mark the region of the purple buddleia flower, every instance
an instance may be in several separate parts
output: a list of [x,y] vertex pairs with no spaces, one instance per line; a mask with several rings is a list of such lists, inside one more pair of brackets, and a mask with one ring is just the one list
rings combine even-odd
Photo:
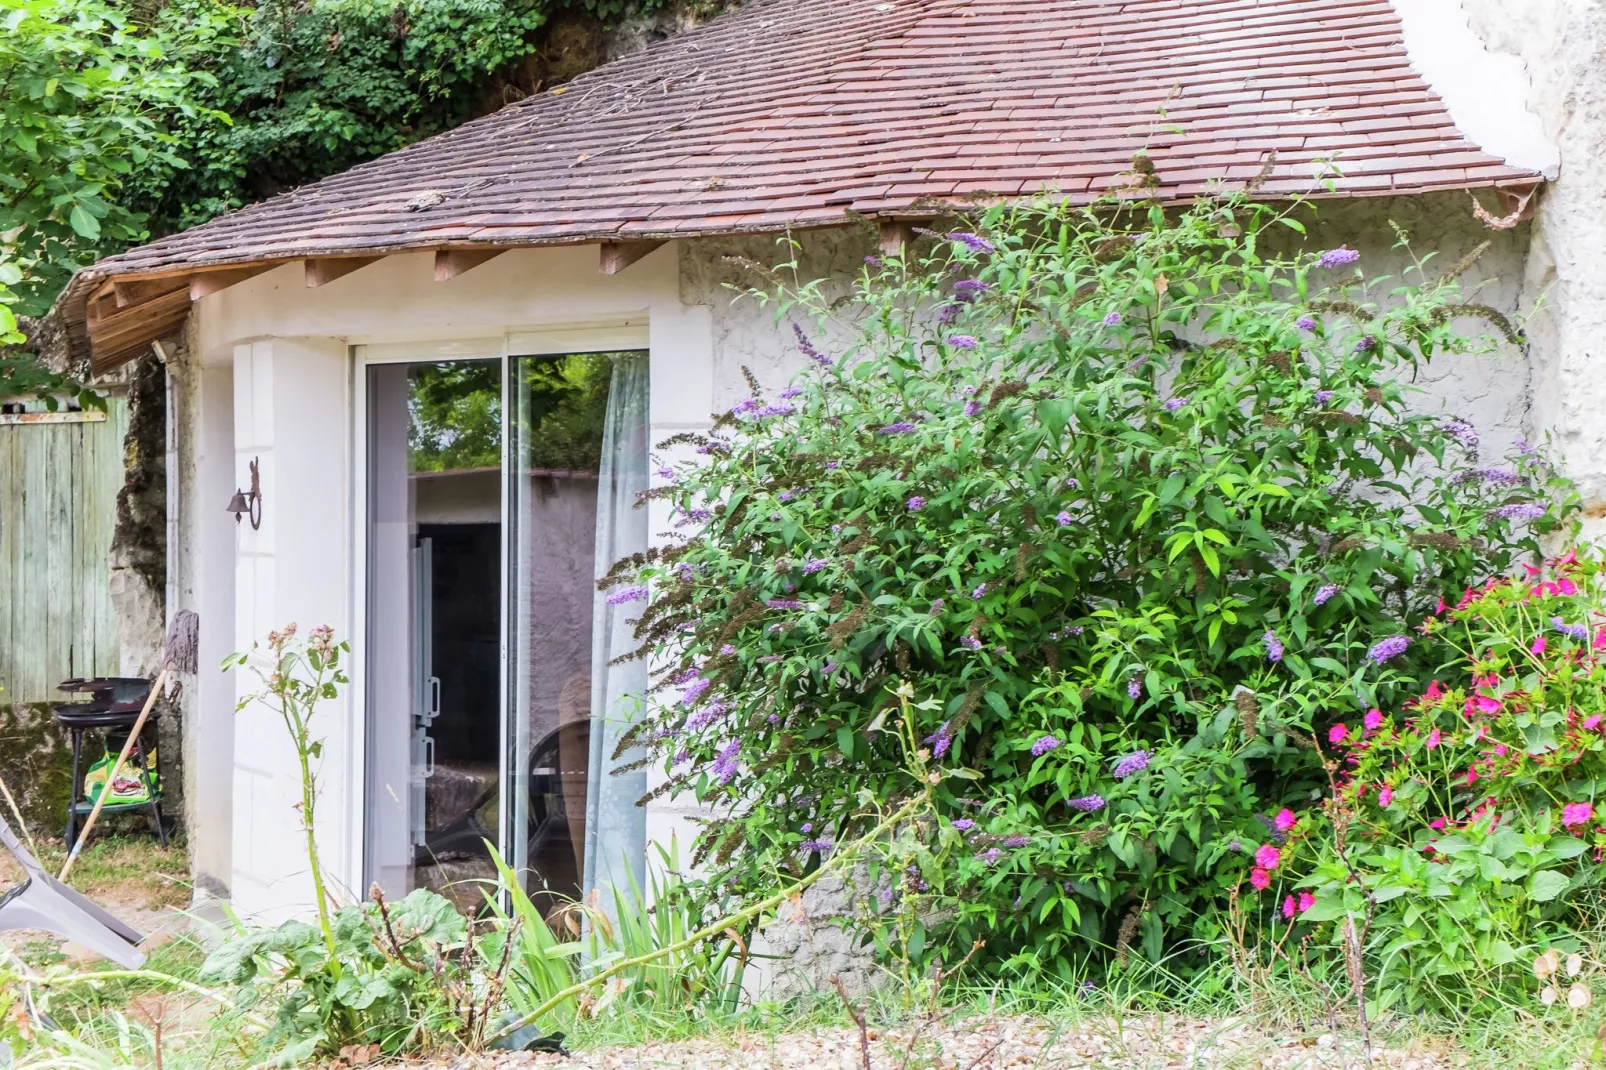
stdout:
[[882,434],[901,434],[914,431],[917,427],[914,423],[907,421],[899,421],[879,428]]
[[805,822],[800,827],[799,831],[803,834],[808,834],[813,832],[813,826],[812,822]]
[[827,461],[824,466],[826,470],[835,470],[839,468],[840,462],[835,460]]
[[963,301],[971,301],[989,288],[988,284],[980,280],[970,279],[965,279],[954,282],[953,290],[956,297]]
[[1030,844],[1031,840],[1029,836],[1021,835],[1008,837],[1001,841],[1002,846],[1009,848],[1017,848],[1026,846]]
[[1180,396],[1174,396],[1166,401],[1163,407],[1170,412],[1175,412],[1187,403],[1188,398]]
[[1317,260],[1317,267],[1325,269],[1331,269],[1354,263],[1359,260],[1360,252],[1348,248],[1340,247],[1323,252]]
[[1091,813],[1103,809],[1107,802],[1102,796],[1095,793],[1069,800],[1067,805],[1080,812]]
[[741,745],[740,740],[732,740],[718,751],[713,767],[713,774],[720,785],[727,785],[735,777],[738,770],[738,762]]
[[776,404],[762,407],[753,414],[756,420],[776,416],[782,416],[794,414],[797,410],[794,406],[785,404]]
[[1070,526],[1073,522],[1073,516],[1067,511],[1061,511],[1054,518],[1057,525],[1061,527]]
[[1566,624],[1561,617],[1551,617],[1551,624],[1558,631],[1581,642],[1589,640],[1589,629],[1583,625],[1572,625]]
[[1328,583],[1322,586],[1318,589],[1314,597],[1314,605],[1319,606],[1324,604],[1340,591],[1340,585]]
[[941,613],[945,604],[945,599],[939,598],[932,602],[929,611],[931,615],[937,615]]
[[820,352],[813,344],[802,327],[794,322],[792,326],[801,352],[812,361],[823,367],[831,367],[833,362],[832,358]]
[[1383,640],[1374,645],[1367,653],[1366,657],[1380,666],[1405,652],[1409,645],[1409,638],[1405,636],[1395,636]]
[[685,689],[680,699],[682,707],[689,709],[696,705],[702,695],[711,685],[711,681],[703,677],[699,676],[693,679]]
[[885,262],[879,257],[872,255],[868,255],[864,257],[864,263],[869,266],[878,269],[885,267]]
[[802,842],[799,847],[806,854],[818,853],[822,855],[830,854],[834,847],[831,841],[821,839]]
[[673,482],[676,478],[676,474],[673,468],[665,466],[661,466],[656,470],[656,474],[662,479],[669,482]]
[[804,608],[804,603],[798,600],[790,599],[769,599],[765,603],[768,608],[778,610],[800,610]]
[[1452,482],[1460,484],[1479,482],[1495,487],[1520,485],[1524,481],[1522,476],[1513,470],[1493,467],[1463,470],[1452,477]]
[[1313,401],[1318,405],[1325,406],[1332,399],[1334,392],[1329,389],[1322,389],[1314,392],[1313,397]]
[[730,411],[732,415],[740,416],[758,410],[760,406],[759,402],[750,396],[739,401]]
[[1127,688],[1127,692],[1130,698],[1135,699],[1139,698],[1143,692],[1143,684],[1139,677],[1135,676],[1128,680]]
[[995,251],[995,246],[989,241],[976,234],[968,232],[951,232],[946,235],[949,239],[963,244],[973,251],[978,252],[991,253]]
[[1296,326],[1299,330],[1309,332],[1314,331],[1317,325],[1317,321],[1313,318],[1309,316],[1301,316],[1296,322]]
[[1489,511],[1488,515],[1497,519],[1514,520],[1532,520],[1545,516],[1547,511],[1545,507],[1534,503],[1511,503]]
[[730,451],[730,445],[722,440],[709,440],[711,441],[697,447],[696,452],[702,455],[709,455],[713,454],[722,455],[728,455]]
[[803,574],[814,574],[828,567],[829,562],[825,559],[813,558],[807,558],[802,567]]
[[1071,489],[1079,489],[1080,485],[1078,479],[1074,477],[1068,477],[1065,481],[1066,488]]
[[822,675],[829,676],[836,672],[838,666],[833,662],[827,661],[822,667]]
[[737,652],[737,648],[732,644],[727,643],[722,646],[719,651],[720,654],[726,656],[735,655]]
[[983,582],[973,589],[970,596],[972,599],[979,600],[987,593],[990,588],[989,583]]
[[1526,457],[1534,454],[1538,451],[1524,439],[1519,437],[1514,442],[1514,446],[1517,450],[1519,456]]
[[1122,315],[1117,311],[1110,311],[1103,319],[1103,325],[1107,327],[1113,327],[1122,323]]
[[960,644],[972,650],[978,650],[982,649],[982,643],[978,638],[968,635],[960,639]]
[[976,417],[981,411],[981,405],[979,401],[973,399],[966,402],[963,407],[963,415],[967,417]]
[[611,606],[616,606],[632,602],[646,600],[649,595],[649,587],[642,585],[632,585],[610,592],[606,598],[606,603]]
[[1481,441],[1476,428],[1468,422],[1457,418],[1449,420],[1443,425],[1443,429],[1460,443],[1466,449],[1476,449]]
[[926,506],[926,498],[917,495],[909,498],[906,503],[906,508],[910,511],[920,511]]
[[961,832],[967,832],[975,827],[975,821],[969,818],[959,818],[952,821],[952,827]]
[[781,655],[771,654],[761,656],[755,660],[759,664],[772,664],[780,662],[782,659]]
[[795,496],[793,491],[789,489],[779,492],[778,499],[782,502],[790,502]]
[[685,727],[689,733],[698,733],[721,718],[728,712],[729,707],[725,704],[716,700],[699,710],[688,718]]
[[1061,746],[1062,741],[1052,735],[1045,735],[1034,742],[1031,748],[1031,752],[1034,757],[1039,757]]
[[963,304],[955,302],[946,303],[938,309],[937,322],[940,325],[947,325],[953,322],[964,308]]
[[677,686],[683,686],[698,678],[701,671],[698,667],[694,665],[685,669],[671,677],[671,683]]
[[1369,351],[1376,346],[1377,342],[1375,337],[1368,335],[1360,338],[1354,345],[1353,351],[1357,353]]
[[947,751],[953,742],[949,730],[950,722],[944,722],[937,731],[922,741],[932,747],[932,758],[941,758]]
[[802,388],[797,386],[791,386],[780,392],[778,396],[780,399],[787,400],[798,397],[804,392]]
[[949,336],[947,340],[950,345],[956,348],[968,350],[976,348],[979,344],[978,340],[974,336],[962,334],[955,334]]
[[1269,662],[1278,663],[1284,658],[1284,645],[1273,630],[1267,630],[1262,637],[1266,657]]
[[999,848],[989,848],[980,855],[979,857],[983,863],[989,866],[995,865],[1002,857],[1003,853]]
[[1147,768],[1151,757],[1151,752],[1146,750],[1138,750],[1119,759],[1113,768],[1112,775],[1118,779],[1123,779],[1143,771]]

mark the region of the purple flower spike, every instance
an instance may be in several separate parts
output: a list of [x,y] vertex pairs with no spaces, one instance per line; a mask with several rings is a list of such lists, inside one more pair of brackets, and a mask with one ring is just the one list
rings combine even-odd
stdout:
[[968,350],[976,348],[979,344],[978,340],[973,336],[961,334],[955,334],[949,336],[947,340],[950,345],[956,348]]
[[1317,260],[1317,267],[1325,269],[1330,269],[1344,266],[1358,261],[1360,255],[1358,251],[1347,248],[1342,247],[1324,251]]
[[615,606],[637,601],[643,601],[647,599],[649,594],[649,588],[643,585],[632,585],[611,592],[606,598],[606,603],[611,606]]
[[978,252],[991,253],[996,251],[996,247],[989,241],[976,234],[968,232],[951,232],[947,235],[949,239],[963,244],[973,251]]
[[1369,335],[1361,337],[1355,344],[1354,351],[1358,353],[1369,351],[1375,347],[1377,343],[1374,337]]
[[808,337],[802,326],[794,322],[793,327],[800,351],[811,360],[823,367],[830,367],[833,363],[832,358],[820,352]]
[[880,430],[882,434],[901,434],[914,431],[917,427],[914,423],[907,421],[900,421],[884,426]]
[[1141,697],[1143,690],[1143,684],[1139,677],[1134,676],[1129,681],[1127,687],[1127,692],[1130,698],[1135,699]]
[[1026,846],[1030,844],[1031,840],[1029,836],[1021,835],[1008,837],[1001,841],[1003,846],[1009,848],[1018,848]]
[[1340,591],[1341,588],[1336,584],[1326,584],[1318,589],[1314,597],[1314,604],[1320,606],[1324,604]]
[[1262,638],[1267,660],[1274,663],[1280,662],[1284,655],[1284,645],[1273,630],[1267,630]]
[[680,703],[683,707],[689,709],[696,705],[701,696],[711,685],[711,681],[699,676],[691,681],[681,696]]
[[765,602],[766,606],[771,609],[782,610],[800,610],[804,608],[804,603],[798,600],[788,599],[772,599]]
[[1170,412],[1175,412],[1188,402],[1188,398],[1180,396],[1176,396],[1167,400],[1164,404],[1164,408]]
[[1073,522],[1073,518],[1068,511],[1062,511],[1055,516],[1056,524],[1061,527],[1070,526]]
[[922,741],[932,747],[932,758],[940,758],[945,754],[952,744],[952,737],[949,733],[949,722],[945,722],[937,731]]
[[1045,735],[1034,742],[1031,748],[1031,752],[1034,757],[1039,757],[1055,749],[1059,748],[1062,744],[1061,740],[1051,735]]
[[919,511],[923,509],[927,503],[926,498],[919,496],[911,496],[906,503],[906,508],[910,511]]
[[810,558],[803,563],[802,570],[804,574],[812,574],[821,571],[827,567],[829,563],[826,559]]
[[970,598],[978,600],[984,596],[990,588],[989,584],[984,582],[972,590]]
[[1488,515],[1495,518],[1510,520],[1531,520],[1545,516],[1547,511],[1543,506],[1532,503],[1513,503],[1491,510]]
[[1409,645],[1409,638],[1405,636],[1395,636],[1383,640],[1373,646],[1368,652],[1366,656],[1371,661],[1380,666],[1405,652]]
[[1578,641],[1583,642],[1589,640],[1589,629],[1584,625],[1568,625],[1559,617],[1552,617],[1551,622],[1553,627],[1558,631]]
[[962,832],[966,832],[975,828],[975,821],[969,818],[959,818],[952,821],[952,827],[957,830]]
[[817,853],[825,855],[831,852],[834,846],[830,841],[821,839],[805,841],[798,846],[806,854]]
[[1317,325],[1316,320],[1309,316],[1302,316],[1296,322],[1296,326],[1299,330],[1309,332],[1314,331]]
[[1453,437],[1466,449],[1476,449],[1480,442],[1480,437],[1475,427],[1466,421],[1459,419],[1451,419],[1445,423],[1444,430]]
[[1328,389],[1316,390],[1313,396],[1313,401],[1318,405],[1324,406],[1331,401],[1334,392]]
[[1085,813],[1097,812],[1105,807],[1106,801],[1103,797],[1095,793],[1069,800],[1067,804],[1073,809]]
[[1138,750],[1120,759],[1115,765],[1112,771],[1113,776],[1118,779],[1123,779],[1143,771],[1147,768],[1152,754],[1146,750]]
[[982,281],[973,279],[963,279],[954,283],[953,290],[956,297],[963,301],[969,301],[974,299],[989,288],[988,284]]
[[1114,327],[1122,323],[1122,315],[1118,312],[1112,311],[1103,318],[1103,325],[1107,327]]
[[1003,852],[997,848],[990,848],[979,856],[985,865],[991,866],[996,864],[1002,857]]
[[736,775],[741,744],[739,740],[732,740],[722,747],[716,756],[713,768],[714,776],[721,785],[727,785]]
[[973,399],[966,402],[963,408],[963,415],[967,417],[974,417],[980,414],[981,410],[981,405],[979,401]]

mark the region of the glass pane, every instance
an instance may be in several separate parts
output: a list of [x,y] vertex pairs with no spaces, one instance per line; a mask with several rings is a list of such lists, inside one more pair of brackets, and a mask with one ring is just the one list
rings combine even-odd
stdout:
[[595,582],[620,557],[646,549],[646,510],[633,508],[647,484],[647,358],[644,352],[517,357],[508,364],[509,441],[509,671],[510,857],[532,897],[547,906],[621,875],[616,868],[627,858],[638,875],[645,850],[644,811],[634,805],[645,787],[645,773],[613,774],[612,749],[632,709],[629,697],[645,691],[646,663],[609,664],[633,647],[628,620],[641,606],[608,607]]
[[366,866],[369,878],[395,897],[421,885],[441,892],[469,911],[484,904],[476,879],[495,876],[485,841],[496,842],[500,744],[501,383],[499,361],[372,365],[368,370],[369,514],[368,714]]

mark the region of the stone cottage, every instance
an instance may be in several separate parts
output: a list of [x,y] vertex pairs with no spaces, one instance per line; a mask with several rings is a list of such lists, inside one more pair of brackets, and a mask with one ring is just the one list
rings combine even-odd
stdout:
[[[309,891],[293,812],[295,763],[270,712],[234,707],[249,679],[214,667],[284,622],[327,623],[353,642],[352,686],[324,711],[322,838],[333,878],[344,887],[440,885],[486,872],[485,837],[542,886],[572,895],[642,865],[650,843],[689,837],[685,799],[634,806],[650,775],[610,776],[611,742],[645,676],[610,664],[625,623],[595,592],[594,576],[669,527],[666,516],[629,508],[650,481],[649,444],[708,423],[745,393],[739,365],[778,385],[800,358],[770,312],[732,301],[729,285],[750,283],[728,256],[774,263],[778,234],[795,237],[806,275],[847,276],[875,249],[900,249],[919,228],[982,202],[1048,193],[1085,203],[1130,180],[1135,154],[1153,164],[1152,196],[1177,203],[1262,176],[1261,197],[1317,196],[1316,244],[1357,248],[1373,274],[1402,264],[1391,221],[1452,261],[1487,238],[1494,243],[1470,274],[1483,301],[1515,314],[1548,304],[1530,324],[1530,346],[1428,369],[1429,403],[1473,421],[1492,445],[1551,434],[1594,506],[1606,507],[1606,445],[1586,406],[1602,291],[1599,93],[1584,51],[1601,29],[1557,3],[1513,7],[1483,0],[753,0],[734,13],[462,127],[326,180],[98,263],[75,278],[61,306],[75,345],[102,372],[158,347],[167,363],[174,420],[175,604],[200,613],[203,671],[184,691],[188,819],[198,888],[255,915],[281,916],[305,905]],[[1578,54],[1565,70],[1539,60]]]

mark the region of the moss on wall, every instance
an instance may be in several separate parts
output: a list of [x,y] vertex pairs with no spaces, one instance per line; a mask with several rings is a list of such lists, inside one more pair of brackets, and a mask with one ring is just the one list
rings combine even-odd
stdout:
[[0,753],[6,756],[0,773],[35,837],[59,836],[63,830],[65,810],[70,792],[71,765],[69,736],[54,723],[49,706],[44,704],[0,705]]

